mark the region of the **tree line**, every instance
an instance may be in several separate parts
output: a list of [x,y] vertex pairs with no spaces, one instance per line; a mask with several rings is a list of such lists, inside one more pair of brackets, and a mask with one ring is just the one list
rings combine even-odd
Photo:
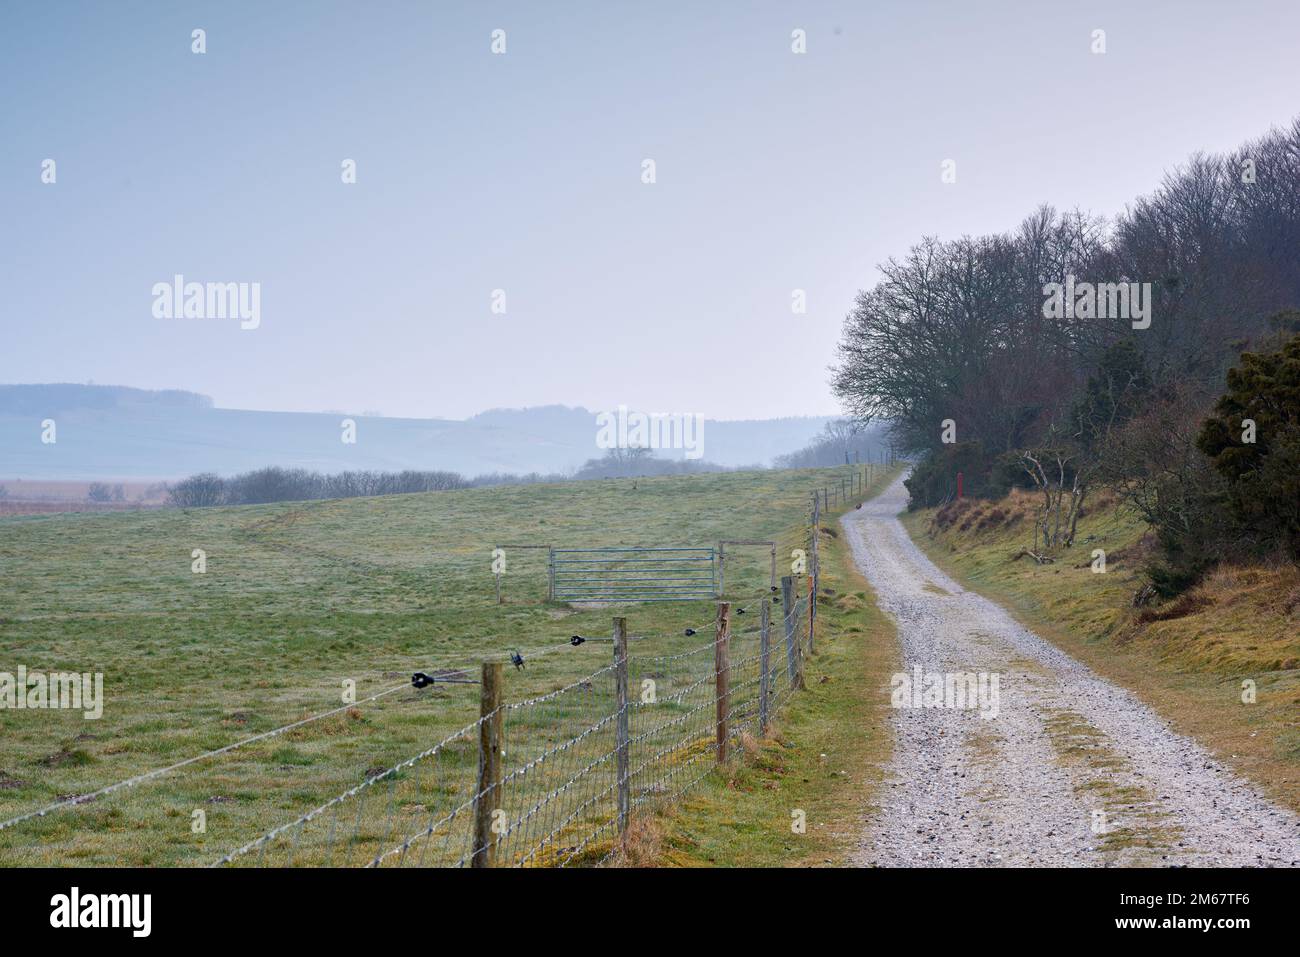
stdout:
[[[1300,119],[1225,154],[1196,154],[1113,220],[1041,206],[1013,232],[943,241],[929,236],[881,267],[881,280],[859,294],[844,324],[831,386],[857,421],[890,420],[892,437],[917,463],[908,485],[914,507],[940,504],[954,496],[956,476],[961,471],[966,494],[1000,496],[1015,485],[1035,490],[1041,502],[1035,539],[1044,552],[1072,545],[1078,518],[1093,488],[1110,486],[1154,525],[1163,552],[1152,579],[1167,594],[1185,588],[1211,563],[1278,552],[1300,560],[1300,524],[1295,486],[1300,445],[1300,394],[1296,369],[1300,311]],[[1062,310],[1061,288],[1079,295]]]
[[346,471],[331,475],[298,468],[267,467],[228,477],[210,472],[195,474],[172,485],[168,491],[168,504],[176,507],[193,508],[405,494],[506,485],[731,471],[726,467],[703,461],[665,459],[654,456],[651,449],[639,448],[610,449],[602,457],[590,459],[573,473],[488,473],[470,479],[451,471]]
[[304,469],[268,467],[228,477],[209,472],[193,475],[171,486],[168,493],[169,504],[179,507],[203,507],[262,504],[278,502],[346,498],[447,490],[468,487],[470,483],[454,472],[408,470],[399,472],[349,471],[328,475]]
[[890,443],[877,423],[866,425],[851,418],[828,421],[819,435],[803,448],[775,457],[773,467],[785,469],[834,467],[840,465],[882,461],[888,453]]

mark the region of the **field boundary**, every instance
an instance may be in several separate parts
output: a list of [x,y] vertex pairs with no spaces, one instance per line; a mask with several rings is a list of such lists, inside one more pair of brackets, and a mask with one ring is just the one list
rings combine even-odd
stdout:
[[[363,775],[337,774],[330,787],[273,804],[283,813],[315,808],[275,827],[252,793],[233,798],[260,811],[228,835],[226,848],[208,846],[201,860],[243,841],[217,862],[391,866],[413,864],[485,866],[478,861],[490,858],[495,866],[589,865],[609,861],[618,853],[634,815],[671,803],[764,731],[802,681],[802,661],[812,653],[815,631],[816,528],[822,502],[872,487],[878,467],[865,467],[809,493],[812,519],[789,523],[790,505],[798,511],[799,485],[787,494],[779,521],[766,520],[764,548],[807,550],[812,557],[779,595],[771,592],[769,553],[758,576],[747,556],[721,608],[698,627],[679,630],[694,612],[685,606],[641,616],[634,636],[623,621],[624,654],[557,691],[546,691],[553,666],[543,665],[540,686],[527,663],[587,642],[615,644],[619,626],[606,630],[583,617],[583,634],[507,651],[499,646],[453,668],[441,661],[412,676],[411,684],[380,684],[371,695],[311,714],[305,714],[210,750],[188,749],[112,783],[50,793],[58,799],[0,823],[1,831],[29,821],[51,834],[43,819],[67,817],[57,832],[68,840],[118,812],[97,802],[170,776],[183,788],[205,761],[216,781],[233,782],[250,762],[273,761],[280,781],[306,761],[290,742],[273,752],[259,745],[283,735],[292,743],[349,735],[332,763],[340,768],[362,767],[365,718],[357,707],[412,687],[438,689],[401,699],[403,710],[415,702],[443,700],[436,729],[411,725],[402,745],[372,756]],[[496,673],[515,674],[506,665],[520,669],[529,697],[512,703],[504,692],[471,723],[472,696],[502,684]],[[238,785],[215,785],[198,802],[225,803]],[[702,514],[725,535],[725,500]],[[500,779],[479,777],[491,754],[499,756]],[[561,664],[557,684],[584,672]],[[403,674],[401,662],[381,672],[390,679]],[[678,622],[656,634],[655,619]],[[499,737],[501,747],[484,746],[483,735]],[[427,815],[423,828],[413,819],[420,810]],[[679,651],[696,634],[700,644]],[[590,665],[590,644],[580,656]],[[235,757],[245,746],[255,755]],[[182,822],[177,808],[165,814]],[[420,748],[426,734],[433,747]]]
[[[813,492],[807,535],[811,548],[804,576],[782,576],[779,593],[748,604],[720,600],[711,621],[685,630],[685,635],[711,634],[710,640],[671,656],[628,653],[628,618],[614,617],[610,637],[573,636],[571,642],[608,641],[613,645],[612,663],[560,689],[516,703],[503,700],[503,663],[483,662],[480,681],[480,717],[428,749],[370,777],[291,822],[271,830],[222,857],[215,865],[469,866],[589,866],[610,863],[623,850],[636,815],[672,805],[750,741],[768,736],[773,717],[805,684],[805,663],[815,648],[817,549],[823,507],[845,506],[874,492],[878,476],[871,465]],[[428,814],[425,826],[408,834],[395,833],[394,819],[415,802]],[[512,748],[511,740],[528,740],[523,729],[549,728],[545,744]],[[757,611],[758,624],[741,628],[742,617]]]

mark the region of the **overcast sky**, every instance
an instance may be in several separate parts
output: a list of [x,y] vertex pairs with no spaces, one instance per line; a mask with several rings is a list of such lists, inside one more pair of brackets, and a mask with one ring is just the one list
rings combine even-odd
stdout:
[[[379,410],[390,415],[463,417],[490,407],[563,403],[749,418],[837,412],[826,370],[855,291],[874,282],[876,264],[929,233],[947,237],[1009,229],[1042,201],[1112,216],[1195,150],[1226,150],[1300,114],[1300,3],[1277,2],[625,2],[31,2],[5,0],[0,15],[0,287],[4,294],[0,382],[67,381],[194,389],[231,408]],[[233,321],[155,319],[152,287],[179,274],[189,280],[261,283],[260,327],[246,330]],[[791,313],[793,289],[807,290],[807,314]],[[957,183],[941,183],[942,160],[956,160]],[[807,53],[792,53],[792,30],[806,30]],[[206,54],[191,52],[193,29],[206,30]],[[357,161],[357,183],[342,183],[343,160]],[[56,183],[41,183],[43,160],[56,160]],[[1106,30],[1106,53],[1090,52],[1095,29]],[[642,183],[642,160],[654,159],[657,182]],[[505,290],[505,315],[490,311],[494,289]],[[494,29],[505,30],[506,54],[491,52]]]

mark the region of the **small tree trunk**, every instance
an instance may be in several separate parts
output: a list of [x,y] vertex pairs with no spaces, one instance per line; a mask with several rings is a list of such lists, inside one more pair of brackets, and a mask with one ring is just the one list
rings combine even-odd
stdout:
[[1087,490],[1086,486],[1079,487],[1076,483],[1076,487],[1073,491],[1073,498],[1069,522],[1069,529],[1066,544],[1072,546],[1076,537],[1078,521]]

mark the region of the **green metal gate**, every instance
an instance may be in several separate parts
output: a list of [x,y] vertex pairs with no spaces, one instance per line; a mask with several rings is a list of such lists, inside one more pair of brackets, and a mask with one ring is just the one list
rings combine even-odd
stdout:
[[627,602],[713,600],[718,596],[718,573],[715,549],[711,547],[626,547],[622,548],[551,549],[549,563],[549,591],[552,600],[575,602]]

